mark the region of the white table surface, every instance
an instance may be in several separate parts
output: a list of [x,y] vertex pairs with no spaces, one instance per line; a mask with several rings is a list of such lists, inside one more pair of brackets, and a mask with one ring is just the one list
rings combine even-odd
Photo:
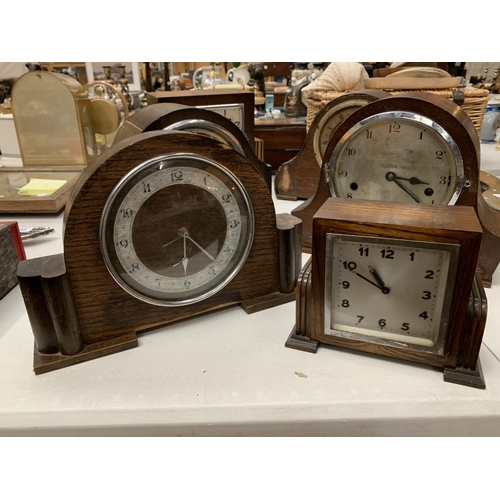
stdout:
[[[0,436],[93,436],[130,435],[145,436],[500,436],[500,271],[496,271],[491,289],[486,289],[489,311],[480,357],[487,386],[485,391],[444,382],[442,371],[433,367],[321,346],[316,355],[286,348],[284,344],[295,322],[295,302],[250,315],[237,306],[194,318],[140,335],[138,348],[37,376],[33,372],[33,337],[18,285],[0,301]],[[17,220],[20,226],[52,225],[56,233],[25,243],[28,258],[62,252],[62,215],[54,216],[1,216],[0,220]],[[500,154],[489,144],[482,147],[482,169],[500,174]],[[276,200],[277,213],[288,212],[300,203]]]

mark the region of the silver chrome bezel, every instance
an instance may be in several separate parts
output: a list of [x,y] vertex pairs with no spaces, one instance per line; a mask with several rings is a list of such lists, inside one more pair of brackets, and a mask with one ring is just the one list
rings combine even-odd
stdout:
[[452,152],[456,169],[456,180],[455,189],[447,205],[454,205],[458,199],[465,184],[464,164],[460,150],[457,144],[448,132],[440,125],[436,122],[422,115],[416,113],[404,111],[391,111],[376,114],[360,121],[344,134],[335,147],[327,164],[326,173],[327,179],[332,197],[337,197],[335,186],[337,163],[338,159],[343,151],[347,141],[353,134],[357,133],[360,129],[382,120],[399,119],[422,123],[438,134],[445,142]]
[[244,152],[240,144],[236,138],[222,126],[213,122],[201,119],[185,119],[187,120],[182,120],[165,127],[164,130],[171,130],[190,131],[190,129],[196,128],[209,131],[213,133],[219,137],[220,142],[224,143],[244,156]]
[[[239,179],[227,168],[209,158],[194,153],[171,153],[152,158],[140,164],[128,172],[115,186],[107,199],[102,212],[99,229],[99,243],[104,262],[111,276],[119,286],[132,296],[144,302],[155,305],[169,307],[187,306],[204,300],[214,295],[227,285],[238,273],[245,263],[252,248],[255,229],[255,218],[251,200],[245,188]],[[241,194],[248,217],[247,232],[246,230],[247,241],[244,248],[230,273],[225,276],[218,284],[207,291],[186,299],[174,300],[167,299],[163,300],[153,298],[145,295],[123,281],[110,259],[106,241],[106,231],[109,221],[110,213],[115,201],[125,186],[137,176],[154,165],[158,164],[161,171],[161,162],[170,160],[181,161],[186,159],[200,161],[222,172],[234,184]]]
[[[344,338],[376,344],[405,348],[442,355],[444,351],[445,339],[447,333],[458,264],[460,245],[444,243],[401,239],[397,238],[377,237],[331,233],[327,233],[325,245],[325,275],[324,316],[323,327],[325,336]],[[364,334],[350,332],[332,328],[332,288],[334,264],[333,259],[335,244],[339,241],[350,241],[368,244],[385,244],[393,246],[405,246],[409,247],[442,250],[449,252],[449,261],[440,320],[436,344],[433,348],[409,342],[407,343],[383,338],[370,335],[369,330]]]

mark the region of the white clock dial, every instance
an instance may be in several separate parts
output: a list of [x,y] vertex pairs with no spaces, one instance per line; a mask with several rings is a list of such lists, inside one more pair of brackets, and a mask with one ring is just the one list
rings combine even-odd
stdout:
[[454,204],[458,198],[464,183],[463,160],[456,144],[448,133],[436,123],[422,116],[407,112],[389,112],[377,114],[361,121],[343,136],[335,148],[329,163],[329,181],[332,196],[356,199],[380,200],[407,203],[438,204]]
[[313,138],[313,145],[315,157],[318,164],[320,167],[322,164],[324,155],[332,135],[339,126],[355,111],[367,103],[366,99],[359,98],[357,99],[354,98],[346,102],[343,102],[336,106],[334,106],[320,119]]
[[242,266],[250,250],[253,237],[253,213],[248,195],[237,179],[222,166],[202,157],[183,154],[154,159],[132,171],[119,185],[108,201],[101,227],[101,245],[107,266],[114,278],[126,291],[145,301],[160,305],[184,305],[202,300],[214,294],[228,283]]
[[327,255],[331,256],[326,268],[325,334],[360,339],[372,338],[376,342],[388,342],[408,344],[436,351],[442,348],[449,305],[445,300],[454,281],[454,266],[459,246],[400,240],[327,234]]

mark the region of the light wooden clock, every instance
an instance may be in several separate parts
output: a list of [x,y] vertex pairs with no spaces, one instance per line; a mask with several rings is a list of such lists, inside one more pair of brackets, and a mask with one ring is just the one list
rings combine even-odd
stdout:
[[156,130],[180,130],[195,133],[199,135],[210,137],[231,147],[248,158],[255,168],[264,178],[269,186],[271,186],[271,170],[269,166],[257,158],[248,140],[237,124],[226,116],[211,109],[200,108],[181,104],[164,102],[157,104],[152,104],[136,112],[125,121],[118,131],[114,141],[116,143],[135,134]]
[[[423,205],[446,205],[471,206],[477,211],[478,203],[482,203],[479,179],[480,158],[480,147],[478,135],[470,118],[456,104],[442,97],[420,92],[408,92],[384,98],[368,104],[352,113],[334,132],[325,153],[322,170],[315,195],[291,212],[303,221],[303,250],[311,252],[312,236],[312,216],[329,197],[378,200]],[[500,254],[483,247],[478,262],[485,285],[491,284],[491,277],[498,264]],[[495,233],[494,224],[483,225],[483,241],[493,240],[498,244],[500,232]],[[485,211],[494,211],[486,206]],[[492,219],[499,216],[492,213]],[[486,219],[481,215],[481,223]]]
[[442,368],[445,380],[484,389],[485,385],[479,361],[479,354],[487,313],[487,302],[481,280],[475,271],[481,240],[481,226],[473,208],[465,206],[414,205],[377,201],[329,198],[313,218],[313,256],[302,272],[297,286],[296,325],[286,343],[287,347],[316,352],[319,343],[422,363]]
[[344,94],[334,99],[325,105],[318,113],[312,122],[301,150],[295,157],[281,165],[276,172],[275,181],[275,190],[277,198],[294,200],[299,199],[307,199],[315,194],[318,182],[324,155],[333,132],[339,127],[341,123],[357,109],[368,103],[390,95],[389,93],[382,90],[367,90]]
[[19,266],[18,277],[35,338],[34,371],[38,374],[137,346],[138,332],[234,304],[240,304],[246,312],[250,313],[294,300],[295,282],[301,267],[300,220],[288,214],[276,215],[268,186],[249,161],[230,147],[212,139],[178,131],[155,131],[132,136],[113,146],[90,165],[73,192],[65,211],[64,254],[26,261]]

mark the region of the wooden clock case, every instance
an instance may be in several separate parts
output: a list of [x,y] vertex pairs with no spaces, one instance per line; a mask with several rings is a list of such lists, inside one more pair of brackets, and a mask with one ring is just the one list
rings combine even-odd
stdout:
[[319,133],[323,123],[335,109],[341,110],[347,107],[352,107],[354,101],[361,105],[392,95],[382,90],[365,90],[345,94],[334,99],[325,105],[318,113],[311,124],[300,152],[292,159],[284,163],[278,168],[275,178],[275,190],[277,198],[290,200],[307,199],[315,194],[318,184],[321,168],[318,164],[314,149],[315,134]]
[[432,94],[420,92],[407,92],[377,100],[355,111],[335,130],[325,153],[320,176],[315,194],[291,212],[302,221],[303,251],[310,254],[312,250],[312,218],[327,199],[331,197],[330,187],[327,180],[329,163],[336,145],[344,135],[357,123],[375,114],[397,110],[412,110],[424,116],[432,118],[444,128],[459,146],[463,161],[466,184],[455,204],[457,206],[472,206],[478,214],[483,228],[483,242],[478,261],[478,270],[485,286],[491,286],[492,275],[500,260],[500,232],[498,218],[498,212],[484,201],[481,191],[479,178],[480,168],[480,142],[474,125],[466,113],[456,104],[444,98]]
[[268,165],[258,159],[248,139],[235,124],[223,116],[210,110],[176,103],[164,102],[150,105],[138,111],[128,118],[120,127],[114,139],[114,144],[135,134],[157,130],[163,130],[167,127],[192,120],[208,123],[225,130],[234,139],[237,148],[253,164],[255,169],[261,174],[270,188],[271,184],[271,170]]
[[[321,343],[435,366],[444,369],[444,380],[478,388],[486,388],[479,360],[479,354],[487,313],[487,302],[481,280],[475,269],[481,241],[481,229],[472,207],[427,206],[407,205],[376,201],[329,198],[313,218],[313,254],[300,274],[296,291],[296,324],[286,343],[287,347],[315,353]],[[421,352],[399,345],[384,345],[324,335],[326,233],[353,234],[353,230],[356,235],[396,238],[441,243],[460,244],[460,251],[457,272],[443,354]]]
[[235,89],[205,89],[203,90],[175,91],[164,91],[150,92],[146,93],[146,97],[148,105],[168,102],[182,104],[189,106],[212,106],[242,104],[244,113],[243,129],[253,149],[255,138],[254,116],[255,96],[254,92]]
[[[132,136],[111,147],[90,165],[79,180],[66,207],[64,225],[64,254],[24,261],[18,268],[18,277],[35,338],[34,371],[39,374],[137,346],[137,333],[196,315],[239,303],[248,314],[294,300],[296,279],[301,268],[300,233],[300,220],[287,214],[276,216],[271,195],[265,182],[247,159],[228,146],[212,139],[185,132],[155,131]],[[252,204],[256,227],[251,251],[237,275],[223,288],[213,295],[200,302],[180,307],[163,307],[144,302],[132,296],[119,286],[108,271],[100,249],[99,238],[100,221],[106,201],[116,184],[132,169],[149,158],[186,151],[207,157],[231,170],[246,189]]]

